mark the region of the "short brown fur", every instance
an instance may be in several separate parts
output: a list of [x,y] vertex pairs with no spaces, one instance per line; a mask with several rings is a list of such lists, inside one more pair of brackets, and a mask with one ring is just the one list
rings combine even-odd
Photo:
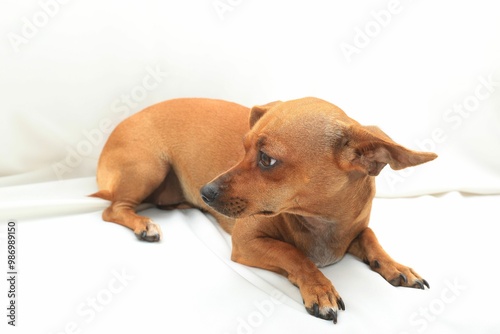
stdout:
[[134,209],[142,202],[154,203],[162,208],[199,208],[212,214],[226,231],[232,234],[232,259],[240,263],[273,271],[285,276],[300,289],[307,311],[312,315],[337,322],[337,311],[346,307],[332,284],[317,267],[338,262],[347,252],[357,256],[393,285],[421,288],[429,284],[414,271],[394,261],[380,246],[372,230],[368,227],[372,200],[375,194],[374,178],[386,164],[397,170],[436,159],[435,153],[411,151],[397,144],[377,127],[361,125],[346,115],[340,108],[318,98],[304,98],[285,102],[278,101],[251,109],[226,101],[205,99],[175,99],[152,106],[123,121],[110,136],[100,157],[97,175],[99,190],[94,196],[111,200],[111,205],[103,212],[103,219],[131,228],[139,239],[155,241],[161,240],[161,230],[151,219],[137,214]]

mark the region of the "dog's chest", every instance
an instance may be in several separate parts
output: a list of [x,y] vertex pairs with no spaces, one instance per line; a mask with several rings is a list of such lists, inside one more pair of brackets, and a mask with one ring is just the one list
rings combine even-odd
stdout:
[[335,223],[307,219],[303,225],[304,230],[303,230],[297,243],[301,245],[302,251],[319,267],[323,267],[339,261],[343,256],[345,251],[339,243],[337,237]]

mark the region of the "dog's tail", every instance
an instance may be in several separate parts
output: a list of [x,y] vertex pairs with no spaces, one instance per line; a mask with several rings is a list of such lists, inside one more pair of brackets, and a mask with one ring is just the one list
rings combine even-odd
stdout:
[[101,190],[93,194],[87,196],[91,197],[95,197],[100,198],[111,201],[113,197],[111,192],[107,190]]

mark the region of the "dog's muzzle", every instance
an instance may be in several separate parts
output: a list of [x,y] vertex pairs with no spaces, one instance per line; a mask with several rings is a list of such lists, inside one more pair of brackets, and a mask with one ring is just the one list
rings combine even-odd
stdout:
[[200,193],[202,200],[208,205],[218,212],[226,216],[233,218],[237,218],[242,216],[247,209],[248,201],[243,198],[231,196],[227,197],[227,186],[221,185],[217,182],[211,182],[201,188]]

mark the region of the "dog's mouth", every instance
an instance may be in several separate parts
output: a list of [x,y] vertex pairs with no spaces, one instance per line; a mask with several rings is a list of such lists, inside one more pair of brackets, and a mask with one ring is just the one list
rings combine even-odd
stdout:
[[266,210],[257,212],[253,214],[249,214],[244,211],[246,211],[245,209],[228,207],[224,207],[220,208],[216,208],[216,210],[220,213],[224,214],[226,216],[233,218],[243,218],[249,216],[255,216],[257,215],[269,217],[274,216],[277,214],[275,212]]
[[228,217],[233,218],[238,218],[242,216],[246,210],[247,205],[247,201],[245,199],[237,197],[233,197],[226,202],[216,201],[208,203],[207,204],[220,213]]
[[272,216],[276,214],[272,211],[271,211],[263,210],[265,211],[261,211],[256,214],[267,216]]
[[260,211],[256,213],[248,213],[245,207],[230,205],[226,205],[228,206],[222,205],[224,206],[214,207],[215,210],[224,215],[231,218],[243,218],[249,216],[255,216],[257,215],[269,217],[276,215],[277,214],[273,211],[266,210]]

